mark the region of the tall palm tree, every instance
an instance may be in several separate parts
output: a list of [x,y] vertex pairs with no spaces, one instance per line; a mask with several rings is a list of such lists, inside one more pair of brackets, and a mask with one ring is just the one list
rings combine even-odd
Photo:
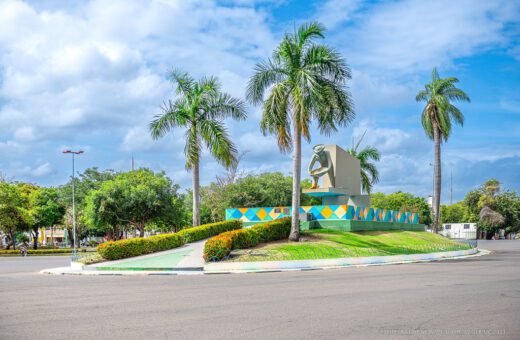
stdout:
[[380,159],[380,152],[374,147],[370,146],[366,146],[365,148],[358,152],[358,149],[366,133],[366,130],[365,132],[358,141],[355,146],[353,143],[352,148],[347,149],[347,152],[360,160],[360,170],[362,188],[365,193],[370,194],[374,184],[379,181],[379,175],[378,171],[373,163],[369,162],[370,160],[379,161]]
[[425,89],[419,92],[416,97],[417,102],[425,101],[426,105],[423,110],[422,115],[422,124],[427,136],[434,141],[434,188],[433,208],[434,212],[433,229],[435,233],[438,231],[439,211],[441,190],[441,165],[440,146],[442,140],[447,141],[451,133],[452,121],[462,126],[464,121],[464,117],[460,110],[450,102],[464,101],[469,102],[470,98],[461,90],[453,85],[458,82],[458,78],[452,77],[444,79],[440,78],[436,68],[433,68],[432,75],[432,82],[425,85]]
[[[296,242],[299,238],[299,214],[301,167],[301,136],[310,141],[310,125],[312,120],[316,121],[320,132],[327,135],[353,120],[355,115],[351,98],[344,81],[351,78],[350,70],[345,61],[336,50],[326,45],[314,43],[316,38],[324,38],[325,29],[320,23],[312,22],[303,25],[292,34],[286,34],[279,46],[274,51],[271,58],[257,64],[255,68],[255,73],[249,80],[247,91],[247,99],[254,104],[263,104],[263,116],[261,122],[261,128],[264,134],[276,134],[278,141],[278,146],[283,153],[293,149],[292,226],[289,239]],[[264,102],[264,92],[270,92]]]
[[200,226],[200,216],[199,169],[201,150],[204,144],[217,161],[226,167],[231,166],[236,159],[236,147],[230,139],[223,120],[230,117],[239,120],[244,120],[246,116],[245,102],[221,91],[221,85],[216,77],[204,77],[196,81],[186,73],[174,70],[170,76],[172,82],[177,85],[177,98],[162,105],[162,113],[155,116],[149,127],[152,137],[157,139],[176,127],[182,127],[186,129],[185,137],[186,141],[184,152],[186,156],[186,162],[185,167],[192,170],[193,196],[193,226]]

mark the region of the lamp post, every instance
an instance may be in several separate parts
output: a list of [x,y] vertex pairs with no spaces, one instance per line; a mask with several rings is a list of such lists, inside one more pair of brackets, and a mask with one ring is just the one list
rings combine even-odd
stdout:
[[76,228],[75,209],[75,177],[74,172],[75,174],[74,163],[74,156],[77,155],[81,154],[85,151],[80,150],[76,151],[67,150],[62,152],[65,154],[72,154],[72,194],[73,216],[73,257],[77,256],[76,255]]

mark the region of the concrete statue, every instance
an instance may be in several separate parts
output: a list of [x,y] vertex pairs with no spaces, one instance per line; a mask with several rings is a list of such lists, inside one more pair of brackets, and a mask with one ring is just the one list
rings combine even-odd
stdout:
[[[309,173],[312,178],[312,187],[309,189],[304,189],[302,193],[310,195],[322,197],[323,205],[337,205],[344,204],[368,207],[370,206],[370,195],[361,195],[361,186],[360,161],[355,157],[351,155],[337,145],[324,145],[320,144],[313,147],[314,153],[310,161],[308,169]],[[321,176],[323,178],[321,187],[318,187],[318,181]],[[319,167],[315,169],[312,168],[319,162]]]
[[[309,173],[313,179],[311,189],[316,189],[318,186],[318,182],[319,178],[327,174],[332,187],[334,187],[335,182],[334,179],[334,169],[331,157],[329,151],[325,149],[325,145],[319,144],[313,147],[314,153],[309,164],[308,169]],[[317,161],[321,167],[313,170],[314,165]]]

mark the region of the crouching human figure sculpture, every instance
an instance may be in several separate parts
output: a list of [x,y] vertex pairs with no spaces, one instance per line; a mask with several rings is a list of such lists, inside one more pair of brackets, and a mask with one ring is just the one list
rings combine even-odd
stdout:
[[[335,187],[335,183],[334,170],[332,160],[329,152],[325,148],[324,144],[319,144],[313,147],[314,154],[311,159],[309,165],[308,170],[313,179],[312,185],[311,189],[316,189],[318,186],[318,181],[321,176],[328,174],[330,181],[332,187]],[[317,162],[321,165],[318,168],[313,170],[313,165]]]

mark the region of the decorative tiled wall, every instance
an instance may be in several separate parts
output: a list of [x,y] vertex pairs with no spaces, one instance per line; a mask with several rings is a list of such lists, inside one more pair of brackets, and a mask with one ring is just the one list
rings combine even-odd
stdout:
[[[338,219],[384,222],[411,223],[418,223],[419,219],[419,214],[414,212],[407,212],[365,207],[359,207],[347,205],[329,205],[327,206],[300,206],[300,213],[312,213],[314,220],[331,220]],[[264,207],[262,208],[240,208],[226,209],[226,219],[239,219],[245,222],[261,222],[268,221],[288,216],[291,216],[291,207]]]

